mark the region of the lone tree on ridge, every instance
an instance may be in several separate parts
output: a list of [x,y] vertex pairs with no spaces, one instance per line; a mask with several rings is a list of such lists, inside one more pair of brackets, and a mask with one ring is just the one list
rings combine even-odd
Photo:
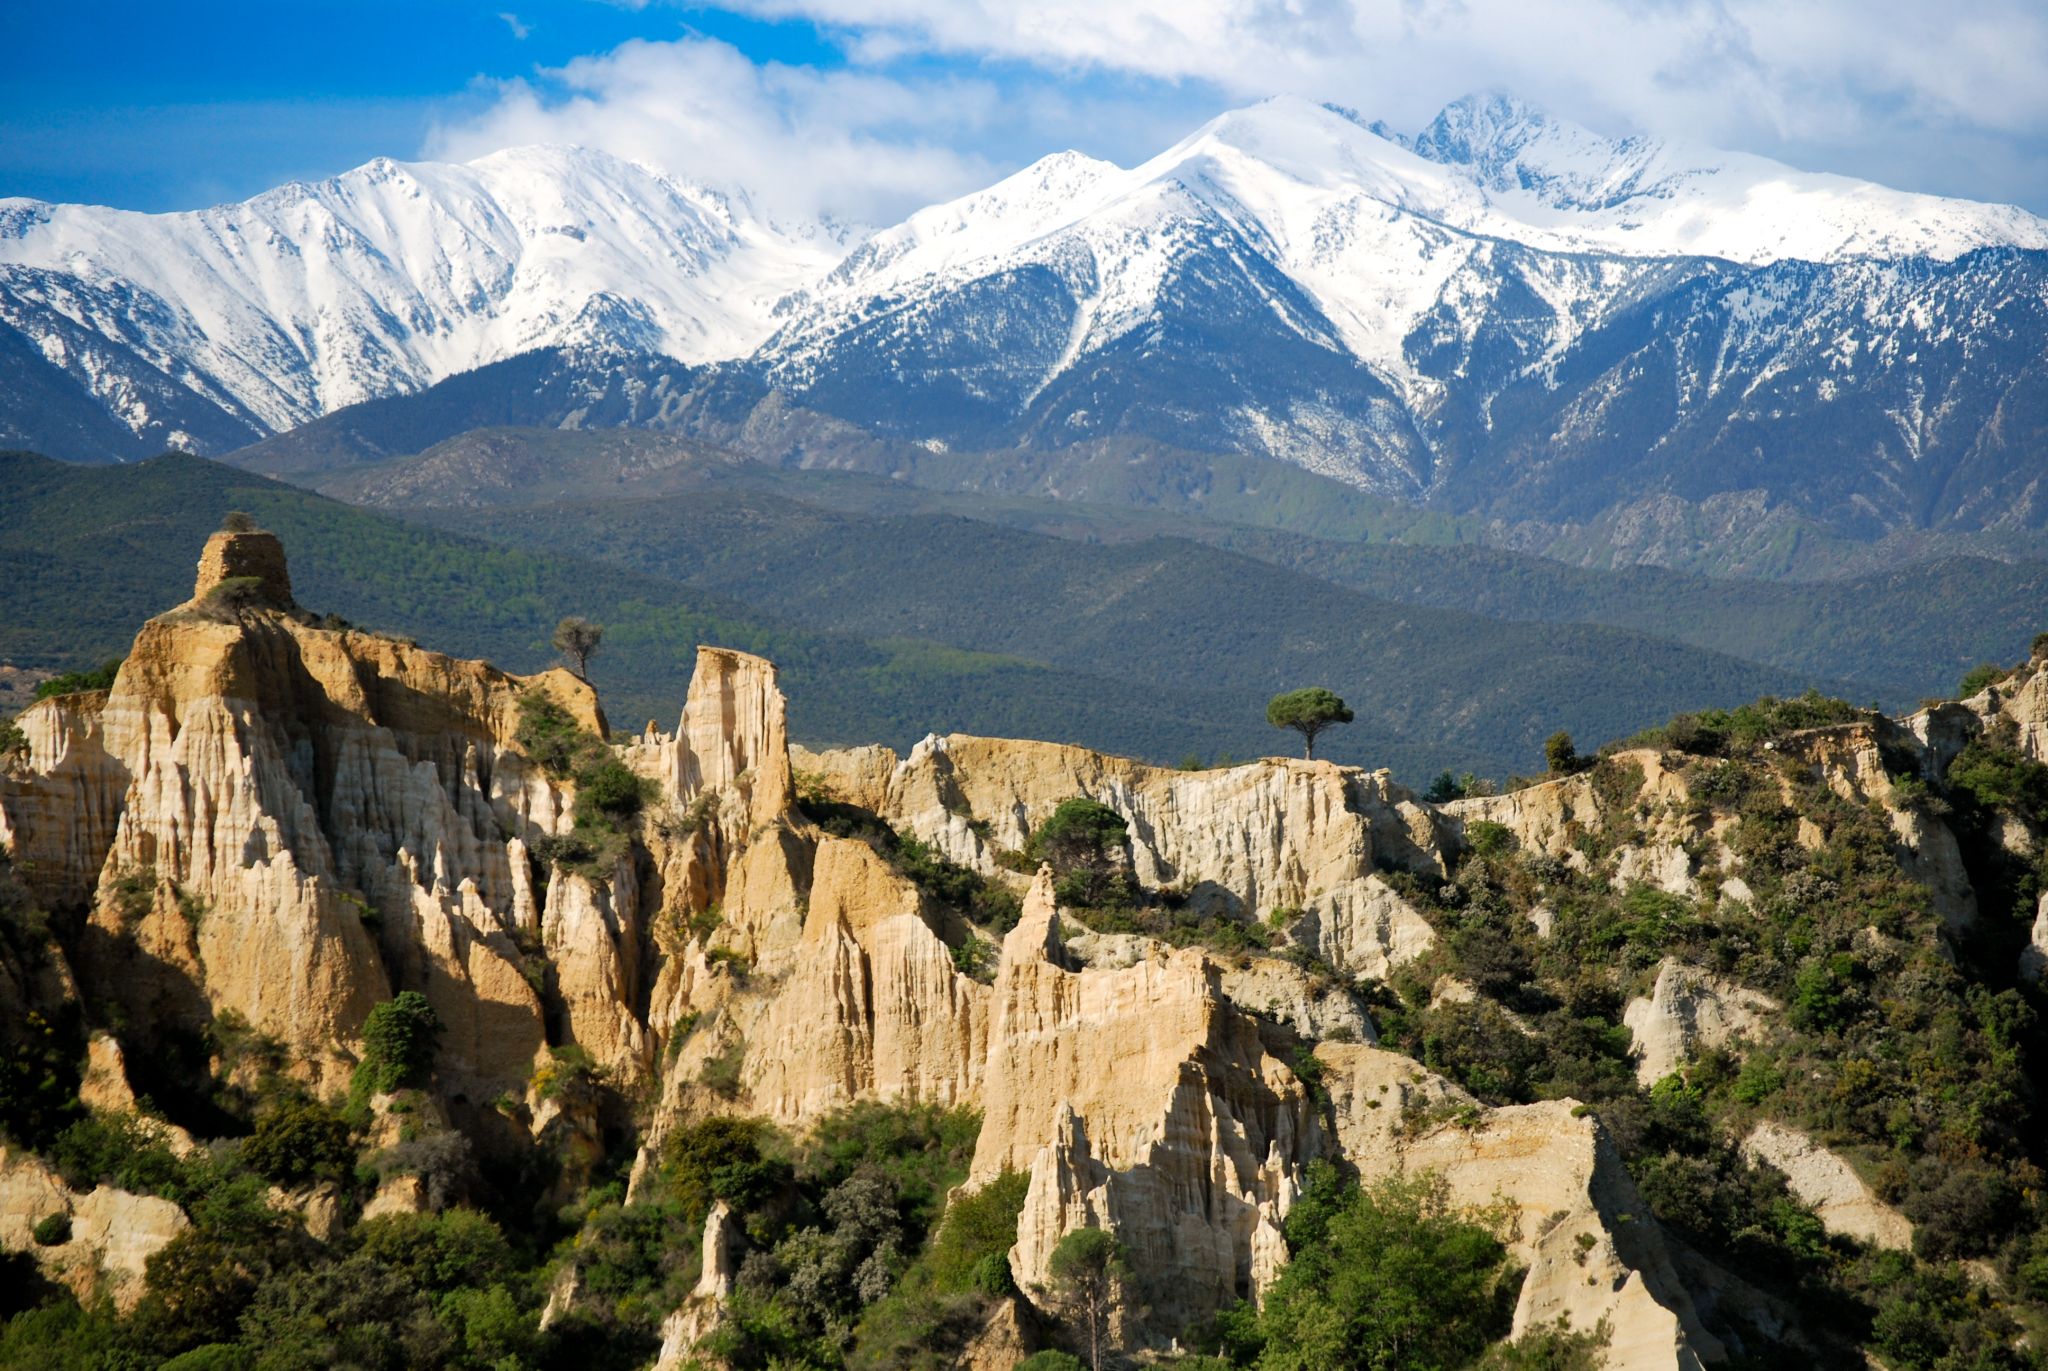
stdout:
[[605,631],[603,626],[577,616],[568,616],[560,620],[554,631],[552,645],[572,666],[578,677],[586,677],[589,658],[597,652]]
[[1549,772],[1554,775],[1569,775],[1581,769],[1583,764],[1576,751],[1574,741],[1569,733],[1561,730],[1550,736],[1544,744],[1545,761]]
[[1290,728],[1300,732],[1304,738],[1305,758],[1313,761],[1315,737],[1325,728],[1333,724],[1346,724],[1354,721],[1354,713],[1340,697],[1324,687],[1308,687],[1273,696],[1267,707],[1267,720],[1275,727]]

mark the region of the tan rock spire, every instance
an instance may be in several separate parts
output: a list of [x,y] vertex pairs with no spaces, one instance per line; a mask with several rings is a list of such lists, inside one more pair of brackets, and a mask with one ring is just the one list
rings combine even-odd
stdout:
[[198,564],[193,599],[200,600],[228,580],[255,579],[255,597],[277,608],[290,608],[294,605],[285,552],[277,535],[264,531],[222,531],[210,535]]

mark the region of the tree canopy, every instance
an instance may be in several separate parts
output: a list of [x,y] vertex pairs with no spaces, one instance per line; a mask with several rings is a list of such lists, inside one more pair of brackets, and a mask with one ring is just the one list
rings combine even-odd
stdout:
[[1324,687],[1308,687],[1273,696],[1267,707],[1267,719],[1272,726],[1293,729],[1301,733],[1304,739],[1305,757],[1313,760],[1315,737],[1328,726],[1353,722],[1354,713],[1338,695]]
[[558,622],[552,637],[552,645],[573,668],[578,676],[587,676],[588,660],[598,650],[605,632],[603,625],[574,615],[564,617]]
[[1356,1368],[1450,1367],[1467,1364],[1507,1330],[1514,1292],[1506,1249],[1488,1224],[1463,1215],[1453,1207],[1440,1177],[1388,1178],[1363,1188],[1320,1163],[1285,1226],[1293,1258],[1263,1299],[1252,1338],[1260,1371]]

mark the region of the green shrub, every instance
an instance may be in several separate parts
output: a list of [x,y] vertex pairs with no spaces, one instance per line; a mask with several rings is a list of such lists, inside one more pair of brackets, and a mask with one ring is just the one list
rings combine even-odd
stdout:
[[1957,699],[1967,699],[1974,696],[1989,686],[2004,680],[2010,674],[2007,670],[1993,663],[1982,663],[1968,671],[1961,679],[1958,685],[1956,695]]
[[353,1134],[346,1119],[338,1112],[314,1099],[287,1099],[260,1118],[253,1134],[242,1145],[242,1159],[251,1169],[284,1187],[294,1188],[322,1180],[342,1180],[353,1168],[355,1153]]
[[1563,730],[1550,736],[1544,743],[1544,756],[1548,772],[1553,775],[1570,775],[1581,768],[1581,762],[1571,735]]
[[537,1099],[592,1099],[608,1082],[608,1073],[585,1049],[573,1044],[550,1047],[547,1060],[535,1069],[532,1083]]
[[1915,1253],[1931,1261],[1955,1260],[1982,1255],[1995,1249],[2024,1214],[2019,1191],[2008,1178],[1984,1166],[1945,1167],[1938,1180],[1913,1190],[1901,1207],[1915,1225],[1913,1244]]
[[363,1029],[364,1056],[356,1071],[351,1093],[362,1098],[425,1085],[430,1075],[442,1026],[435,1011],[422,993],[409,990],[370,1010]]
[[123,660],[116,658],[104,662],[97,668],[55,676],[38,684],[33,698],[38,701],[58,696],[111,689]]
[[1438,1177],[1390,1178],[1366,1187],[1333,1179],[1326,1169],[1316,1177],[1317,1198],[1290,1211],[1284,1228],[1293,1257],[1264,1297],[1257,1317],[1258,1365],[1271,1371],[1352,1366],[1457,1366],[1473,1360],[1508,1327],[1515,1292],[1505,1248],[1489,1224],[1469,1220],[1451,1205],[1445,1184]]
[[970,935],[960,943],[949,948],[955,970],[983,984],[993,983],[999,959],[999,948],[986,939]]
[[239,1322],[245,1343],[257,1350],[257,1371],[295,1367],[348,1366],[390,1371],[441,1364],[450,1349],[448,1331],[436,1320],[427,1295],[395,1271],[358,1252],[336,1262],[277,1273],[261,1283]]
[[1962,800],[1983,809],[2009,809],[2036,826],[2048,821],[2048,766],[2024,756],[2018,749],[2016,728],[2007,720],[2001,726],[1973,738],[1951,762],[1946,777],[1949,788]]
[[577,822],[594,824],[607,820],[616,825],[639,814],[653,791],[652,783],[637,775],[615,756],[607,755],[602,760],[579,771],[576,778],[578,789],[574,809]]
[[61,1245],[69,1242],[72,1236],[72,1221],[69,1214],[60,1212],[49,1215],[36,1223],[32,1231],[33,1241],[39,1246],[48,1247]]
[[1087,1371],[1087,1364],[1071,1354],[1056,1350],[1045,1350],[1033,1354],[1017,1364],[1015,1371]]
[[152,865],[122,870],[112,882],[112,905],[124,930],[131,930],[149,914],[154,906],[157,884],[156,870]]
[[947,1208],[925,1263],[933,1287],[941,1292],[1003,1295],[1013,1289],[1007,1255],[1016,1242],[1018,1221],[1029,1187],[1029,1177],[1024,1173],[1006,1170],[972,1193],[957,1197]]
[[[76,1007],[53,1019],[36,1010],[29,1010],[6,1041],[0,1041],[0,1133],[24,1145],[41,1151],[81,1116],[82,1108],[77,1095],[81,1077],[79,1064],[85,1053],[84,1037],[77,1025]],[[10,920],[0,931],[14,933],[20,928]]]
[[224,1343],[211,1343],[193,1349],[163,1363],[159,1371],[252,1371],[256,1363],[255,1353],[240,1345]]
[[666,1189],[687,1227],[700,1228],[714,1201],[722,1200],[742,1214],[756,1207],[790,1183],[791,1165],[768,1154],[767,1145],[773,1137],[771,1127],[761,1120],[715,1117],[670,1132],[660,1151]]
[[1733,1096],[1743,1104],[1755,1106],[1779,1091],[1785,1084],[1784,1074],[1769,1058],[1753,1057],[1744,1062],[1731,1089]]
[[1606,1364],[1605,1350],[1611,1339],[1611,1327],[1604,1319],[1593,1330],[1573,1330],[1565,1316],[1561,1315],[1553,1326],[1533,1329],[1514,1341],[1495,1345],[1475,1365],[1478,1371],[1600,1371]]
[[440,1214],[393,1214],[366,1220],[354,1234],[362,1252],[380,1266],[398,1272],[414,1288],[439,1293],[466,1287],[486,1287],[505,1278],[514,1270],[514,1255],[499,1227],[485,1216],[468,1209],[452,1209]]
[[1489,858],[1512,852],[1517,847],[1517,840],[1511,829],[1495,821],[1476,820],[1465,825],[1464,837],[1467,850],[1478,857]]
[[1119,856],[1128,838],[1128,823],[1115,811],[1087,797],[1078,796],[1062,801],[1032,835],[1027,851],[1054,866],[1056,871],[1069,871],[1079,868],[1097,868]]
[[186,1165],[171,1151],[157,1125],[126,1114],[92,1114],[68,1126],[52,1141],[48,1158],[73,1190],[83,1192],[103,1183],[138,1194],[177,1195],[190,1181]]
[[565,780],[604,755],[603,742],[579,727],[568,711],[543,692],[535,689],[522,694],[517,703],[518,721],[514,736],[515,744],[550,775]]

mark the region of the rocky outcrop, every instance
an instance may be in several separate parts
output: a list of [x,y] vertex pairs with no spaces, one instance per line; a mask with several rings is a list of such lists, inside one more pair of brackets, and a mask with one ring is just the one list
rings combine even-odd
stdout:
[[1445,829],[1438,815],[1382,773],[1277,758],[1208,772],[1171,770],[1069,746],[955,735],[927,738],[899,763],[885,748],[800,754],[797,765],[848,802],[873,810],[898,829],[925,839],[954,861],[995,876],[997,850],[1022,850],[1034,829],[1065,799],[1083,795],[1116,810],[1128,822],[1134,874],[1144,886],[1178,891],[1197,912],[1258,919],[1278,910],[1301,911],[1301,939],[1343,972],[1375,976],[1427,948],[1434,934],[1374,873],[1385,867],[1443,876]]
[[1662,1236],[1598,1120],[1566,1101],[1490,1109],[1407,1058],[1370,1047],[1326,1044],[1319,1047],[1343,1153],[1368,1181],[1382,1176],[1434,1174],[1442,1178],[1455,1205],[1474,1210],[1504,1209],[1509,1246],[1528,1267],[1514,1315],[1515,1334],[1566,1319],[1573,1328],[1590,1330],[1605,1319],[1610,1329],[1607,1366],[1696,1368],[1723,1355],[1724,1347],[1704,1326]]
[[1721,1048],[1756,1035],[1781,1007],[1769,997],[1667,958],[1661,964],[1650,996],[1631,1000],[1624,1009],[1623,1023],[1633,1034],[1638,1081],[1647,1087],[1673,1072],[1703,1050]]
[[1804,731],[1784,740],[1780,751],[1789,759],[1805,763],[1814,778],[1854,804],[1874,804],[1883,809],[1895,835],[1894,854],[1904,872],[1926,888],[1932,905],[1951,933],[1960,933],[1976,921],[1977,903],[1955,836],[1945,823],[1902,795],[1887,766],[1885,743],[1890,741],[1894,758],[1918,739],[1915,731],[1882,720]]
[[2030,929],[2028,944],[2020,950],[2019,973],[2023,979],[2037,983],[2048,977],[2048,891],[2044,891],[2038,901],[2035,916]]
[[2022,754],[2032,760],[2048,762],[2048,657],[2038,654],[2006,680],[1997,684],[1965,704],[1978,711],[1987,723],[1999,720],[2011,721],[2016,730],[2016,742]]
[[708,794],[720,798],[723,822],[745,834],[784,819],[794,800],[784,698],[778,686],[776,667],[765,658],[727,649],[700,646],[677,733],[671,736],[651,729],[626,752],[631,765],[658,780],[678,805],[689,806]]
[[[101,1186],[83,1195],[70,1191],[61,1178],[36,1159],[0,1146],[0,1249],[31,1254],[46,1277],[66,1285],[83,1302],[103,1291],[123,1313],[131,1309],[143,1294],[147,1260],[190,1225],[184,1213],[171,1201]],[[68,1219],[68,1237],[48,1246],[36,1241],[35,1229],[47,1219]]]
[[623,858],[606,881],[595,881],[574,872],[557,872],[548,887],[542,920],[542,944],[552,973],[552,989],[565,1039],[584,1049],[621,1081],[640,1079],[651,1067],[652,1038],[641,1016],[644,990],[649,978],[642,961],[647,940],[636,863]]
[[[775,979],[777,994],[763,1005],[736,1005],[729,1011],[746,1043],[745,1097],[760,1113],[795,1126],[861,1098],[931,1102],[949,1106],[971,1103],[981,1091],[989,1048],[988,989],[960,973],[914,886],[896,874],[863,842],[826,837],[818,841],[799,936],[786,950],[761,940],[754,974]],[[733,917],[744,921],[752,911],[741,906]]]
[[739,1223],[723,1200],[715,1202],[707,1216],[703,1232],[700,1278],[686,1302],[663,1321],[661,1344],[653,1371],[679,1371],[694,1364],[693,1353],[698,1342],[716,1327],[723,1313],[724,1302],[732,1295],[738,1272],[740,1240]]
[[[192,602],[145,625],[104,701],[46,702],[28,770],[0,789],[0,821],[30,849],[63,853],[48,864],[62,892],[90,891],[91,929],[82,970],[95,991],[142,1021],[195,1024],[229,1009],[288,1044],[316,1083],[335,1085],[348,1069],[347,1050],[370,1007],[399,988],[423,989],[445,1025],[440,1066],[453,1090],[484,1098],[521,1085],[543,1037],[542,1012],[510,935],[535,907],[526,844],[564,825],[569,796],[528,762],[513,741],[523,693],[542,691],[593,732],[604,726],[590,687],[561,671],[526,679],[366,633],[319,627],[293,608],[281,550],[269,534],[218,534],[209,542]],[[59,809],[79,816],[60,834],[46,819]]]
[[1800,1131],[1768,1120],[1758,1125],[1742,1142],[1742,1153],[1753,1163],[1767,1164],[1783,1173],[1793,1194],[1812,1207],[1828,1231],[1882,1247],[1911,1251],[1914,1226],[1900,1213],[1881,1201],[1847,1162]]
[[[1681,761],[1649,748],[1613,753],[1595,768],[1531,785],[1502,795],[1477,797],[1450,802],[1443,809],[1459,822],[1461,835],[1475,823],[1496,823],[1508,829],[1519,849],[1606,877],[1616,885],[1649,884],[1674,894],[1693,895],[1698,887],[1691,846],[1701,839],[1716,839],[1728,821],[1698,818],[1691,810],[1691,789]],[[1583,838],[1609,831],[1631,832],[1635,836],[1612,852],[1607,866],[1595,873],[1581,845]]]
[[1290,940],[1309,949],[1340,972],[1357,977],[1385,979],[1393,970],[1429,951],[1437,943],[1434,929],[1413,906],[1376,873],[1350,883],[1329,898],[1312,902],[1288,930]]
[[157,1118],[144,1116],[128,1076],[125,1054],[118,1040],[108,1033],[97,1033],[89,1040],[87,1056],[78,1092],[80,1103],[95,1112],[141,1116],[146,1118],[145,1126],[177,1155],[183,1157],[197,1150],[198,1144],[187,1130]]
[[1004,1170],[1026,1171],[1031,1178],[1010,1263],[1021,1290],[1043,1288],[1053,1248],[1065,1234],[1083,1225],[1110,1229],[1121,1239],[1139,1276],[1137,1301],[1159,1327],[1177,1328],[1260,1290],[1285,1259],[1280,1223],[1292,1201],[1301,1167],[1318,1154],[1322,1141],[1312,1105],[1291,1071],[1267,1052],[1252,1024],[1223,1001],[1214,966],[1198,950],[1174,951],[1122,969],[1075,971],[1065,965],[1048,871],[1040,871],[1019,925],[1006,936],[994,990],[992,1044],[982,1096],[984,1121],[968,1183],[982,1184]]
[[294,607],[286,556],[280,540],[272,533],[257,530],[239,531],[224,530],[213,534],[205,545],[198,565],[193,601],[202,603],[226,590],[237,589],[237,583],[246,587],[246,597],[275,609],[288,610]]
[[14,720],[30,744],[24,756],[0,760],[0,843],[11,851],[23,880],[45,908],[69,911],[86,907],[97,884],[103,857],[113,842],[129,780],[127,768],[106,749],[102,718],[108,693],[97,691],[51,698],[32,705]]
[[[1310,1162],[1337,1156],[1370,1177],[1436,1172],[1460,1207],[1496,1208],[1526,1277],[1514,1327],[1610,1325],[1610,1365],[1692,1367],[1723,1354],[1701,1310],[1759,1298],[1664,1240],[1595,1117],[1566,1100],[1491,1110],[1409,1059],[1378,1050],[1359,980],[1391,978],[1438,943],[1399,871],[1438,886],[1491,822],[1540,863],[1517,869],[1557,902],[1528,911],[1539,933],[1580,913],[1559,861],[1594,881],[1721,897],[1721,918],[1741,920],[1756,904],[1724,839],[1735,819],[1704,779],[1721,763],[1636,750],[1508,795],[1427,806],[1380,773],[1278,759],[1210,771],[1172,771],[1064,745],[930,737],[912,751],[792,752],[774,665],[739,651],[701,648],[675,732],[649,729],[613,752],[658,792],[603,869],[538,862],[570,828],[576,781],[545,772],[520,746],[521,699],[544,694],[586,733],[605,726],[589,686],[561,671],[525,678],[316,621],[295,606],[281,551],[267,535],[231,534],[210,541],[192,602],[145,625],[109,693],[46,701],[23,717],[31,745],[0,778],[0,828],[54,905],[86,914],[80,977],[133,1023],[195,1026],[230,1009],[282,1042],[316,1090],[340,1086],[370,1007],[400,989],[423,990],[443,1022],[436,1086],[406,1118],[549,1151],[568,1187],[595,1171],[627,1098],[649,1088],[654,1121],[631,1191],[640,1194],[665,1130],[717,1113],[761,1116],[796,1134],[860,1100],[971,1107],[983,1116],[967,1186],[1019,1171],[1028,1181],[1009,1264],[1026,1301],[1041,1299],[1053,1250],[1078,1226],[1114,1231],[1138,1272],[1120,1317],[1127,1342],[1151,1345],[1268,1286],[1288,1258],[1281,1228]],[[1284,956],[1179,948],[1140,934],[1063,933],[1050,870],[1040,870],[992,969],[974,930],[905,875],[902,853],[819,831],[796,798],[822,789],[986,876],[1021,887],[1015,854],[1062,800],[1088,795],[1125,817],[1135,877],[1195,913],[1284,929]],[[2013,694],[1896,737],[1862,724],[1781,738],[1779,756],[1732,774],[1795,794],[1807,777],[1890,814],[1899,860],[1959,928],[1973,908],[1952,834],[1888,769],[2023,699]],[[1777,1004],[1698,969],[1667,961],[1626,1014],[1644,1084],[1759,1031]],[[96,1267],[140,1271],[138,1252],[176,1226],[135,1196],[72,1196],[50,1177],[15,1168],[0,1209],[71,1214]],[[1890,1243],[1911,1238],[1836,1156],[1768,1125],[1744,1143],[1751,1157],[1781,1167],[1836,1230]],[[744,1239],[722,1208],[707,1223],[703,1279],[664,1329],[663,1365],[683,1365],[731,1292]],[[96,1109],[135,1111],[120,1043],[102,1036],[92,1044],[85,1091]],[[1036,1320],[1018,1303],[999,1307],[969,1358],[994,1366],[1028,1347]],[[447,1198],[417,1176],[390,1175],[366,1212],[406,1213]],[[1436,1002],[1479,1000],[1471,969],[1434,960]],[[50,993],[1,976],[0,1010]],[[379,1141],[399,1141],[398,1103],[379,1100]],[[573,1274],[549,1303],[551,1321],[576,1300]],[[1318,1090],[1294,1069],[1314,1044]]]

